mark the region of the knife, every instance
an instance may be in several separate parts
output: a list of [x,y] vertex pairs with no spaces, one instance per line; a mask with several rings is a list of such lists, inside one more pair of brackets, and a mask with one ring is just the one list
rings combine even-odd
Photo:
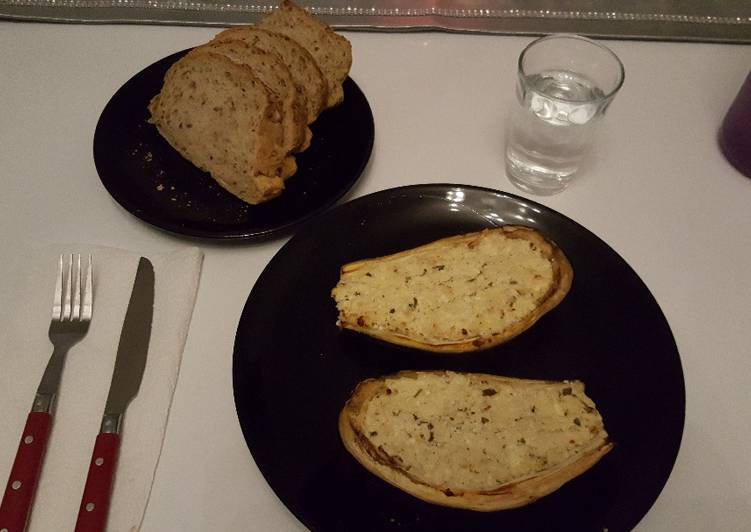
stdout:
[[99,434],[96,438],[82,499],[75,528],[76,532],[105,531],[120,443],[120,438],[124,415],[129,403],[138,393],[146,363],[152,325],[154,293],[154,273],[152,265],[148,259],[141,257],[139,263],[119,342],[109,393],[104,411]]

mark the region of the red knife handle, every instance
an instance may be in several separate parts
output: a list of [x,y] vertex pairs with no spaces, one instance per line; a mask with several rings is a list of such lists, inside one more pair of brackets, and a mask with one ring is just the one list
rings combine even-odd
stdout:
[[32,412],[28,415],[2,501],[0,505],[0,530],[6,530],[10,532],[22,532],[26,527],[32,506],[50,432],[52,418],[49,413],[41,412]]
[[119,434],[112,433],[100,433],[96,440],[75,528],[75,532],[103,532],[106,528],[109,507],[120,442]]

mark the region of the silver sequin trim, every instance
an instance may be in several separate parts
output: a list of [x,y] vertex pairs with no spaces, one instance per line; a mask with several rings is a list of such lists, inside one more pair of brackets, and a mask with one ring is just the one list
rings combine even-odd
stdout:
[[[738,25],[751,24],[751,17],[742,16],[730,17],[726,16],[649,13],[633,13],[609,11],[530,10],[520,9],[448,9],[435,7],[425,8],[336,7],[310,6],[308,10],[317,15],[341,16],[415,17],[475,18],[484,19],[516,19],[520,18],[543,19],[564,19],[600,21],[607,20],[633,22],[664,22],[677,23]],[[110,0],[106,1],[78,0],[0,0],[0,5],[43,7],[80,8],[127,8],[216,12],[265,13],[273,10],[276,4],[211,3],[187,1],[141,0]]]

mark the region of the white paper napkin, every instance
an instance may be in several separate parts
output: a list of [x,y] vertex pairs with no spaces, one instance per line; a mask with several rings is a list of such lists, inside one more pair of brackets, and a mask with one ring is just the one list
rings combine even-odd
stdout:
[[[31,403],[52,350],[47,334],[57,270],[57,258],[61,252],[92,253],[94,267],[94,308],[88,335],[68,352],[46,454],[29,525],[29,532],[58,532],[74,528],[93,447],[109,389],[121,329],[140,254],[109,248],[73,245],[46,247],[32,250],[15,264],[16,281],[2,305],[13,312],[3,312],[0,326],[0,490],[4,490]],[[168,416],[196,296],[203,256],[196,247],[174,252],[148,255],[155,271],[155,299],[151,338],[146,366],[139,392],[130,405],[124,417],[120,452],[109,513],[108,530],[112,532],[130,532],[140,529],[162,447]]]

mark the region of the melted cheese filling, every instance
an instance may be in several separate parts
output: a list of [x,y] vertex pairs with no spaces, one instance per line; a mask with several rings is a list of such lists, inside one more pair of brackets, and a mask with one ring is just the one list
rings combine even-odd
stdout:
[[500,334],[509,326],[523,319],[536,309],[547,294],[554,280],[553,266],[545,255],[527,240],[508,238],[498,232],[483,239],[471,250],[465,245],[433,249],[386,260],[374,260],[343,276],[333,293],[340,311],[340,319],[403,336],[425,340],[431,343],[452,343]]
[[519,480],[563,464],[585,450],[596,439],[606,435],[601,418],[590,399],[585,396],[580,383],[546,383],[523,386],[482,381],[472,384],[468,376],[453,374],[451,378],[444,375],[423,374],[418,378],[387,379],[385,390],[373,397],[365,407],[362,418],[362,432],[376,448],[386,453],[413,479],[444,489],[476,491],[488,491],[515,480]]

